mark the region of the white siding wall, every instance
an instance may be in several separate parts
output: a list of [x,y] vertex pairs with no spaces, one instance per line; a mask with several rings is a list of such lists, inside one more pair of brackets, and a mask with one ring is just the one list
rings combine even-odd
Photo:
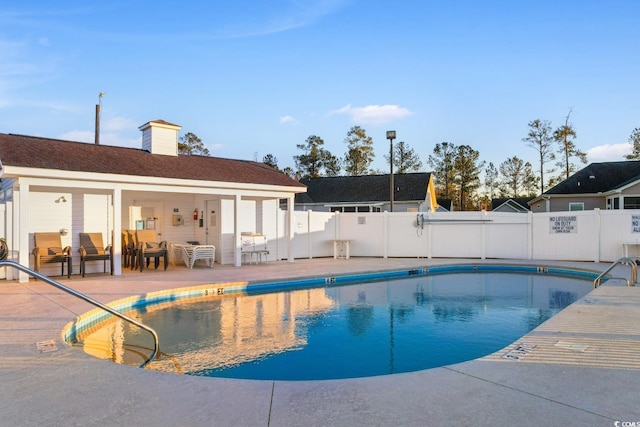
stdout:
[[[267,236],[267,248],[269,251],[268,260],[274,260],[279,259],[278,242],[278,235],[279,229],[277,219],[279,204],[278,200],[266,200],[258,202],[256,214],[260,223],[259,232]],[[283,239],[285,235],[284,232],[282,235]]]
[[177,130],[152,126],[146,129],[143,133],[142,149],[150,152],[154,154],[170,155],[177,156]]
[[[60,232],[62,247],[71,246],[73,258],[73,270],[79,273],[79,232],[102,232],[104,245],[111,244],[112,238],[108,231],[113,227],[113,219],[111,205],[113,200],[109,194],[88,194],[78,191],[70,192],[66,189],[59,192],[45,192],[31,191],[30,196],[30,208],[28,213],[29,233],[29,254],[33,250],[34,246],[33,232]],[[60,274],[60,264],[44,264],[42,268],[42,274],[56,276]],[[102,263],[89,263],[87,267],[87,272],[102,271]],[[33,268],[34,258],[30,256],[29,265]],[[60,230],[66,230],[66,234]],[[66,202],[62,201],[63,196]]]
[[233,264],[235,261],[235,251],[234,228],[234,200],[228,199],[221,199],[221,216],[222,220],[220,225],[221,231],[220,259],[222,264]]

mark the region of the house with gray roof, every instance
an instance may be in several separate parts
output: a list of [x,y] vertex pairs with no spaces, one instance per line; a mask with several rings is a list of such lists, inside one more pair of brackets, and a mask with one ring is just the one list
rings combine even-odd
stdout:
[[[307,186],[307,192],[295,195],[295,210],[303,210],[349,212],[377,212],[390,211],[390,180],[388,175],[343,176],[310,178],[302,179],[301,183]],[[438,207],[431,173],[408,173],[394,175],[394,212],[411,212],[435,211]]]
[[[72,246],[75,264],[79,263],[79,232],[102,232],[105,242],[113,246],[115,262],[114,274],[121,274],[122,229],[153,228],[157,233],[159,240],[181,243],[194,241],[216,246],[215,262],[240,266],[242,262],[241,249],[242,233],[262,234],[269,237],[269,256],[273,259],[287,259],[292,262],[291,235],[295,195],[307,191],[304,185],[262,163],[214,157],[178,154],[178,133],[180,126],[161,120],[155,120],[142,125],[142,149],[120,147],[11,134],[0,134],[0,221],[2,236],[7,239],[13,259],[23,265],[32,267],[33,232],[59,232],[64,246]],[[26,275],[20,272],[20,280],[26,280]],[[53,275],[60,270],[51,266]],[[284,222],[281,203],[284,199]]]
[[530,207],[528,203],[533,197],[526,197],[524,198],[495,198],[491,200],[491,210],[497,212],[509,212],[526,213],[530,212]]
[[640,209],[640,161],[619,161],[613,162],[592,163],[529,202],[532,212],[545,212],[568,211],[600,209]]

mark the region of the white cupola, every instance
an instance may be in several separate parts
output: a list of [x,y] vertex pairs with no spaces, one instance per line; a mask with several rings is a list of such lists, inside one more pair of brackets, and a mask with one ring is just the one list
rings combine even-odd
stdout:
[[155,120],[147,123],[138,128],[143,132],[142,143],[142,149],[153,154],[157,154],[174,156],[178,156],[178,136],[181,126],[170,123],[163,120]]

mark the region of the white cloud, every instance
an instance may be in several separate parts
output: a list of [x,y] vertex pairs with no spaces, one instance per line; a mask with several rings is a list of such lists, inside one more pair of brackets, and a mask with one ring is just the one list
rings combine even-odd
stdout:
[[218,26],[219,36],[226,38],[232,38],[258,36],[278,33],[304,27],[315,23],[327,16],[338,12],[348,4],[351,0],[306,0],[304,1],[292,1],[282,2],[277,6],[271,5],[268,9],[253,11],[246,9],[242,15],[242,20],[235,22],[226,22]]
[[363,107],[353,107],[349,104],[337,110],[334,110],[329,113],[330,115],[337,114],[345,114],[351,116],[351,121],[360,123],[371,124],[383,124],[407,117],[413,113],[407,109],[396,105],[370,105]]
[[281,124],[290,123],[296,123],[297,121],[295,118],[289,115],[285,115],[285,116],[280,117],[280,122]]
[[72,130],[61,135],[57,138],[64,140],[82,142],[94,142],[95,140],[93,131],[88,131]]
[[101,121],[101,129],[109,131],[138,130],[138,125],[132,120],[127,118],[119,117],[115,117],[105,120]]
[[625,160],[623,155],[630,154],[631,150],[631,147],[629,143],[621,143],[617,144],[609,144],[593,147],[587,150],[587,158],[590,163],[597,162],[620,161]]

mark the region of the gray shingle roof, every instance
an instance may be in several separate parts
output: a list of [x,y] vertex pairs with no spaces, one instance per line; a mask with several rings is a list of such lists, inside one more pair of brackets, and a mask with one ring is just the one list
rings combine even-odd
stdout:
[[517,198],[495,198],[491,200],[491,210],[494,210],[506,203],[515,203],[515,207],[519,209],[521,208],[525,210],[530,210],[530,206],[529,206],[528,202],[535,198],[531,197],[519,197]]
[[640,161],[621,161],[617,162],[612,162],[592,163],[560,183],[545,192],[545,194],[584,194],[605,192],[615,190],[635,181],[640,180]]
[[248,183],[295,187],[304,187],[303,185],[286,175],[262,163],[252,161],[238,160],[204,156],[172,156],[152,154],[146,151],[138,149],[59,140],[37,137],[0,133],[0,159],[5,166],[25,167],[69,171],[154,177],[226,182]]
[[[304,179],[300,181],[307,186],[307,194],[296,194],[296,203],[353,203],[385,201],[389,200],[390,193],[389,180],[389,175],[381,175],[347,176],[310,178]],[[394,196],[394,201],[421,201],[425,200],[431,173],[408,173],[394,175],[394,186],[397,190]]]

